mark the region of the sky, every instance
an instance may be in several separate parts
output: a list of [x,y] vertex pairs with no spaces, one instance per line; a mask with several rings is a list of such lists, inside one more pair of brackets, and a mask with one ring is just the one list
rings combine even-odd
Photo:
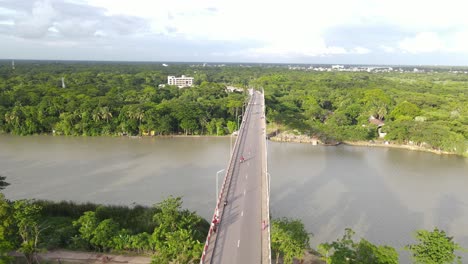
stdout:
[[462,0],[290,0],[71,0],[0,0],[0,59],[89,60],[138,61],[228,62],[365,64],[438,65],[468,65],[468,1]]

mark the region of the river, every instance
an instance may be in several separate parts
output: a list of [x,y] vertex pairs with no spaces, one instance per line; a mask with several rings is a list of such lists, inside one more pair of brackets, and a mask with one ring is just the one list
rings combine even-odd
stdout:
[[[274,217],[291,217],[301,219],[313,236],[311,243],[314,247],[321,242],[334,240],[342,236],[345,227],[350,227],[357,232],[356,238],[364,237],[375,243],[385,243],[400,249],[406,244],[412,242],[412,232],[420,228],[431,229],[436,226],[455,236],[455,241],[468,248],[468,159],[458,157],[395,149],[344,146],[326,147],[301,144],[268,142],[269,171],[271,175],[271,212]],[[32,198],[58,200],[90,201],[99,203],[128,205],[136,204],[153,205],[169,195],[184,196],[184,207],[195,211],[207,219],[211,217],[215,203],[215,177],[217,171],[225,167],[229,158],[230,146],[229,137],[148,138],[137,139],[104,137],[67,137],[37,136],[21,137],[2,135],[0,139],[0,175],[7,176],[7,181],[12,184],[3,191],[9,199]],[[463,254],[465,261],[468,256]]]

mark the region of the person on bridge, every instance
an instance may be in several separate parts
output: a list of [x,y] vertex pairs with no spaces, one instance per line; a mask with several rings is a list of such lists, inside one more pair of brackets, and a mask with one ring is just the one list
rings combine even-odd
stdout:
[[242,156],[241,155],[240,162],[241,163],[243,163],[245,160],[246,159]]
[[219,224],[219,221],[217,217],[215,217],[212,222],[212,228],[214,233],[216,233],[218,222]]

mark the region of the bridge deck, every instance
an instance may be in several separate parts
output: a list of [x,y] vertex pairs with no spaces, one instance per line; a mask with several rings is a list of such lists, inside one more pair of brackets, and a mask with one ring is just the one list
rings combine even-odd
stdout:
[[[269,263],[269,246],[268,191],[266,173],[265,122],[263,117],[263,109],[264,99],[260,93],[254,92],[250,101],[236,145],[228,169],[225,190],[220,195],[220,201],[228,200],[226,205],[219,204],[218,211],[220,221],[216,233],[210,231],[204,259],[201,263]],[[243,163],[239,160],[241,155],[246,159]]]

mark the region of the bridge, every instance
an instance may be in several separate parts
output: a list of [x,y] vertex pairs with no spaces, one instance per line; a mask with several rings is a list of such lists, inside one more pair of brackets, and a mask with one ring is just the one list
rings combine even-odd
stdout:
[[[271,264],[269,209],[269,175],[267,171],[266,128],[264,106],[264,93],[251,89],[250,94],[250,99],[243,118],[225,174],[224,180],[220,189],[210,228],[204,248],[200,264],[256,263]],[[244,160],[240,161],[243,156]]]

